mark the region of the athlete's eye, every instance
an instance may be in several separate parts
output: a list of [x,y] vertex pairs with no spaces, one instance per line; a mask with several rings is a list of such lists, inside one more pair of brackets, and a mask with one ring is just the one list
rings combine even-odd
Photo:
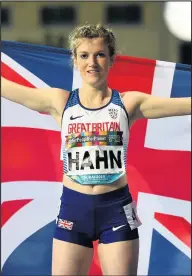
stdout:
[[79,56],[83,59],[85,59],[89,56],[86,54],[82,54]]
[[105,57],[105,54],[103,53],[98,53],[97,56],[101,57]]

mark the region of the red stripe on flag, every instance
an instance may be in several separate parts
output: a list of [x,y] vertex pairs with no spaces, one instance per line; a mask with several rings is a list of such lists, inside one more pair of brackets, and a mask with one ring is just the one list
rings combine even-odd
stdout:
[[17,212],[23,207],[27,204],[33,200],[31,199],[26,199],[24,200],[15,200],[4,202],[3,202],[1,206],[2,216],[1,223],[1,227]]
[[45,130],[26,128],[3,127],[2,130],[2,178],[2,182],[15,181],[31,181],[35,180],[42,181],[62,181],[62,161],[60,161],[60,153],[61,141],[60,132],[55,131]]
[[130,91],[141,91],[150,94],[151,92],[156,61],[154,60],[142,59],[122,56],[120,57],[121,56],[117,57],[116,61],[110,70],[108,80],[109,86],[114,88],[121,92]]
[[22,85],[34,88],[34,86],[24,78],[15,71],[8,66],[2,62],[1,63],[1,75],[5,78],[12,81]]
[[93,275],[93,276],[97,275],[100,276],[98,275],[103,275],[101,270],[100,263],[98,255],[98,248],[97,250],[98,245],[98,241],[94,241],[93,243],[94,249],[94,253],[93,260],[91,264],[90,271],[89,269],[89,274],[90,276]]
[[130,188],[132,192],[134,197],[137,197],[137,192],[139,191],[154,194],[185,200],[191,201],[191,196],[190,185],[191,181],[190,176],[190,161],[191,159],[190,152],[178,151],[167,151],[154,150],[145,148],[139,143],[140,135],[142,135],[141,128],[136,122],[135,129],[135,133],[132,133],[132,143],[130,143],[128,159],[129,166],[128,171],[129,180]]
[[155,213],[155,218],[179,239],[184,243],[190,248],[191,248],[191,224],[188,222],[183,218],[176,216],[158,213]]

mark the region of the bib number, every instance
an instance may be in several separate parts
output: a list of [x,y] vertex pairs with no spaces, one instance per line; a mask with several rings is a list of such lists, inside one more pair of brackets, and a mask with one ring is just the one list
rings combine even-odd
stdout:
[[140,226],[141,224],[141,222],[138,217],[136,209],[136,205],[134,201],[130,203],[124,206],[123,205],[124,210],[127,220],[128,223],[131,229],[132,230]]

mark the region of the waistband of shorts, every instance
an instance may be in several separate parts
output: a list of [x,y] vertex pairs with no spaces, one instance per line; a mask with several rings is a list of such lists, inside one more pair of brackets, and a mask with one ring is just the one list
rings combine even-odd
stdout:
[[81,193],[77,191],[70,189],[69,188],[64,186],[63,189],[63,193],[61,197],[61,200],[65,198],[65,201],[69,202],[72,201],[76,200],[77,202],[80,200],[86,200],[84,201],[91,200],[97,202],[112,202],[123,199],[128,198],[132,199],[131,195],[129,191],[128,185],[125,185],[125,186],[116,190],[109,192],[106,193],[93,195]]

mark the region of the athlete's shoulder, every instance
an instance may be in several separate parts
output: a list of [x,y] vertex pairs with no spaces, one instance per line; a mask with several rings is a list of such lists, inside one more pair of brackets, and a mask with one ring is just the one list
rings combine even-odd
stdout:
[[134,91],[127,91],[120,93],[120,95],[122,99],[134,97],[134,93],[135,95]]
[[127,91],[123,93],[121,93],[121,97],[124,105],[126,109],[130,116],[134,113],[138,105],[139,100],[144,93],[137,91]]
[[64,89],[56,88],[52,88],[53,93],[53,97],[59,102],[59,101],[63,103],[67,102],[68,98],[69,98],[70,92]]
[[122,98],[137,99],[137,98],[143,96],[141,95],[145,95],[145,93],[144,92],[136,91],[130,90],[132,91],[127,91],[120,93],[121,97]]
[[71,92],[64,89],[58,88],[50,88],[54,94],[52,94],[56,96],[54,97],[63,97],[64,98],[69,96],[70,93]]
[[137,91],[125,91],[127,92],[120,93],[121,98],[125,104],[126,103],[128,102],[131,103],[135,103],[133,102],[137,101],[138,97],[138,95],[142,94],[141,93]]

